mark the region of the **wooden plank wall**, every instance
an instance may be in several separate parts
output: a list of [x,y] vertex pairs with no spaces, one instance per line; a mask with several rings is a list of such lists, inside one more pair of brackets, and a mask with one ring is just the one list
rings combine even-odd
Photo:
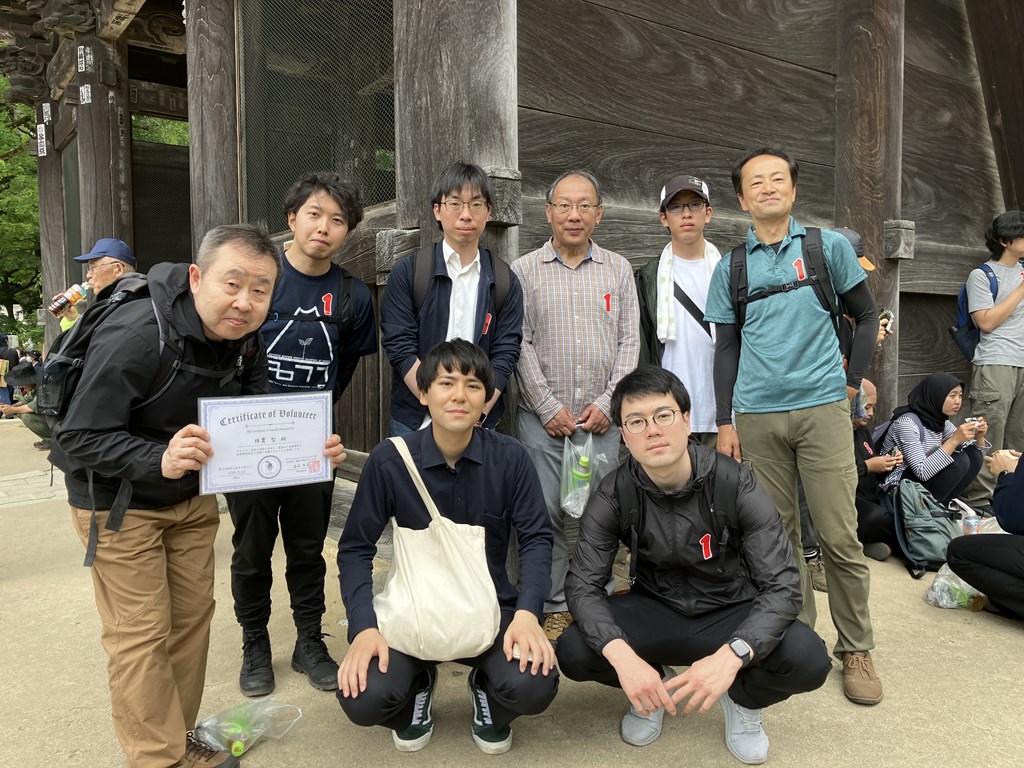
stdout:
[[524,202],[520,252],[538,247],[550,233],[543,212],[543,199],[550,181],[566,168],[586,167],[605,184],[606,211],[594,239],[640,264],[659,253],[667,240],[657,218],[658,192],[667,177],[683,171],[695,172],[709,182],[715,214],[707,235],[723,249],[735,244],[748,224],[731,188],[730,170],[749,147],[780,142],[802,163],[797,214],[809,223],[829,223],[833,208],[835,7],[828,1],[773,0],[758,4],[756,14],[748,7],[703,0],[660,2],[653,0],[569,0],[553,5],[543,0],[519,0],[519,93],[520,157]]
[[930,371],[947,370],[967,378],[969,366],[955,348],[946,329],[955,315],[955,296],[971,268],[989,257],[982,234],[994,216],[1003,210],[1000,184],[964,0],[906,0],[906,16],[902,204],[902,218],[916,222],[915,257],[901,265],[901,290],[899,399]]

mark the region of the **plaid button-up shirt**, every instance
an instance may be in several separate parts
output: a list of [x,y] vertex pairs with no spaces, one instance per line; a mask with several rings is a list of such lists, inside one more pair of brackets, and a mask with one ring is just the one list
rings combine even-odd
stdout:
[[522,348],[517,370],[523,408],[536,414],[543,425],[551,420],[564,405],[576,417],[591,402],[610,418],[610,395],[620,379],[636,367],[639,353],[639,309],[632,267],[626,259],[591,242],[590,254],[574,269],[563,264],[550,240],[543,247],[516,260],[511,266],[522,284],[525,305]]

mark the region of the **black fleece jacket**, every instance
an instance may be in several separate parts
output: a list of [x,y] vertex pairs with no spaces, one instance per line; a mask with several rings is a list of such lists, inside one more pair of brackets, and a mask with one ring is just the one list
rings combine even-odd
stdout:
[[[762,658],[773,651],[802,606],[799,576],[783,524],[768,494],[745,466],[739,466],[736,530],[730,530],[723,557],[718,543],[724,539],[722,521],[714,519],[710,511],[714,491],[715,455],[713,449],[691,442],[688,447],[694,476],[680,492],[670,495],[661,491],[631,457],[627,459],[644,511],[638,546],[637,579],[632,589],[661,601],[686,616],[699,616],[739,602],[754,601],[749,615],[735,632]],[[618,502],[614,471],[603,477],[580,522],[578,544],[564,585],[569,609],[589,646],[599,652],[611,639],[630,640],[614,621],[605,590],[619,543],[630,543],[630,521]],[[706,547],[700,541],[705,535],[711,536]]]
[[183,340],[183,363],[211,370],[223,370],[236,366],[247,340],[212,342],[206,338],[189,288],[188,265],[163,263],[152,267],[147,277],[153,302],[140,298],[119,308],[96,329],[85,359],[82,375],[64,419],[55,433],[51,461],[64,471],[69,503],[79,508],[91,508],[85,468],[93,470],[96,509],[110,509],[123,478],[133,484],[129,507],[152,509],[179,503],[198,494],[198,473],[190,473],[174,481],[161,476],[160,460],[172,436],[187,424],[198,422],[198,397],[262,394],[268,391],[266,355],[261,335],[255,330],[256,345],[250,344],[240,375],[225,381],[181,369],[167,392],[151,404],[135,409],[165,380],[160,361],[159,329],[154,307]]

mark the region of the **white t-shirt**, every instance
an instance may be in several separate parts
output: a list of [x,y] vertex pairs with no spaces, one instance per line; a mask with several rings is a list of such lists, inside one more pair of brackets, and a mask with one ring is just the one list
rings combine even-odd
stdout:
[[[677,303],[675,310],[676,339],[667,341],[662,360],[662,366],[676,374],[684,384],[691,398],[691,432],[718,432],[715,422],[716,410],[713,379],[714,342],[703,328],[682,305]],[[673,279],[702,312],[706,307],[710,276],[704,259],[690,260],[674,257],[673,262]]]

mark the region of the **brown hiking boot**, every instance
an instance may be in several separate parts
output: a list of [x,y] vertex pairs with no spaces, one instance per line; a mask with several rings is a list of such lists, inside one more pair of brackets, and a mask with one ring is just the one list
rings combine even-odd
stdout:
[[815,591],[828,593],[827,579],[824,564],[820,553],[805,562],[811,577],[812,586]]
[[186,754],[177,764],[177,768],[236,768],[240,765],[238,759],[229,753],[215,750],[195,738],[191,732],[187,737]]
[[844,683],[844,693],[849,700],[862,705],[874,705],[880,702],[884,696],[881,682],[874,669],[872,660],[868,652],[849,652],[842,654]]
[[546,635],[549,641],[555,642],[569,625],[573,623],[573,619],[571,615],[568,611],[564,611],[545,614],[543,628]]

